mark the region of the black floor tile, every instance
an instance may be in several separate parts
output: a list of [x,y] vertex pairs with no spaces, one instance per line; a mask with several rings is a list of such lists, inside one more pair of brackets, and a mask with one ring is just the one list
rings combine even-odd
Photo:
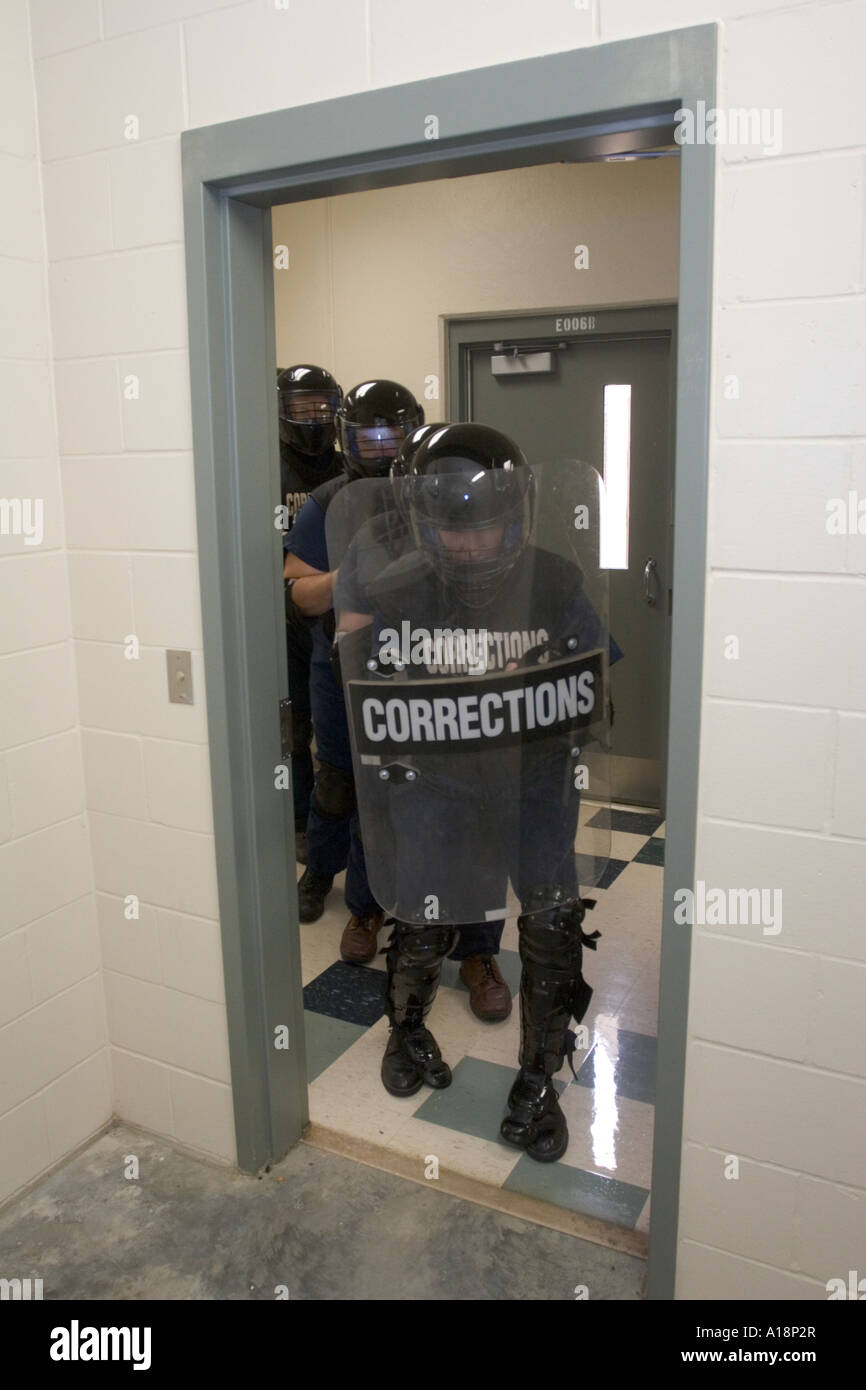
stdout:
[[649,836],[653,834],[664,821],[660,813],[626,811],[608,808],[602,808],[586,823],[593,828],[608,828],[612,830]]
[[594,886],[600,889],[608,889],[612,884],[628,866],[629,861],[623,861],[614,859],[610,859],[597,883]]
[[303,988],[305,1009],[337,1019],[370,1027],[385,1013],[384,1002],[385,971],[369,970],[337,961]]
[[664,866],[665,839],[661,838],[651,838],[634,857],[632,863],[648,864],[659,866]]

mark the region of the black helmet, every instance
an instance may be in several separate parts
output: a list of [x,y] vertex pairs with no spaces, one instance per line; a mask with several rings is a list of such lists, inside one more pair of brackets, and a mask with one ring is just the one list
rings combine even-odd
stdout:
[[446,422],[434,422],[423,424],[414,429],[404,440],[397,451],[390,468],[390,476],[396,480],[408,476],[410,462],[421,443],[425,440],[435,431],[446,428]]
[[316,366],[301,364],[282,370],[277,377],[280,440],[304,454],[319,455],[326,452],[333,446],[335,438],[334,415],[342,400],[342,391],[335,379],[326,369]]
[[362,382],[347,393],[336,414],[337,431],[345,468],[352,477],[387,475],[395,455],[403,440],[424,422],[424,411],[407,388],[391,380],[379,379]]
[[512,440],[489,426],[472,423],[442,425],[422,440],[410,458],[407,471],[400,488],[416,543],[448,586],[469,606],[482,606],[494,596],[521,555],[530,537],[534,515],[535,491],[533,476],[523,452]]

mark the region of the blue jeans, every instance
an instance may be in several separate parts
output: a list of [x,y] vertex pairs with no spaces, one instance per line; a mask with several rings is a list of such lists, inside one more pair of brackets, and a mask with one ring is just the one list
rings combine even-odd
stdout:
[[[332,877],[346,868],[345,901],[351,914],[361,917],[369,917],[380,910],[372,895],[367,877],[357,809],[339,817],[322,813],[314,793],[311,800],[307,824],[308,866],[311,871],[324,877]],[[330,648],[323,634],[315,631],[309,693],[319,761],[351,774],[352,770],[351,748],[343,693],[330,668],[328,657]]]

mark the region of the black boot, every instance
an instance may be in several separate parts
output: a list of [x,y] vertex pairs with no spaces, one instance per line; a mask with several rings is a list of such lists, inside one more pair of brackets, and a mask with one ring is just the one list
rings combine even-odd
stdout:
[[299,913],[299,920],[303,923],[311,923],[319,919],[324,911],[325,898],[333,886],[333,877],[316,874],[308,865],[297,885]]
[[519,1073],[510,1090],[507,1103],[509,1112],[502,1122],[500,1132],[506,1141],[526,1150],[530,1157],[542,1162],[555,1162],[565,1153],[568,1143],[568,1134],[566,1120],[559,1106],[557,1094],[552,1079],[543,1072],[521,1066]]
[[437,992],[443,959],[454,946],[455,933],[453,928],[434,925],[421,927],[396,921],[386,956],[387,970],[386,1011],[392,1026],[381,1069],[382,1082],[388,1092],[396,1096],[412,1096],[425,1083],[439,1090],[451,1084],[451,1070],[443,1060],[437,1043],[424,1024]]
[[568,1052],[570,1064],[575,1039],[569,1028],[572,1017],[581,1022],[593,993],[581,974],[583,944],[594,950],[599,933],[583,934],[582,925],[586,910],[594,906],[594,900],[569,899],[561,888],[553,886],[537,889],[528,898],[518,922],[520,955],[523,965],[520,992],[521,1024],[520,1070],[508,1096],[508,1113],[501,1125],[501,1137],[540,1162],[554,1162],[565,1153],[569,1141],[566,1122],[552,1081]]

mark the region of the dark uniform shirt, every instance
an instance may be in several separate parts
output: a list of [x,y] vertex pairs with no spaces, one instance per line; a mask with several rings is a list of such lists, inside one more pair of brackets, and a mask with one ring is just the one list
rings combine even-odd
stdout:
[[291,531],[297,516],[311,492],[318,486],[341,473],[341,459],[332,447],[323,455],[312,456],[303,454],[281,440],[280,447],[281,494],[288,513],[287,531]]
[[[528,545],[490,602],[481,608],[470,607],[444,585],[419,552],[410,552],[382,568],[370,565],[373,549],[362,543],[350,546],[340,568],[335,606],[341,611],[373,614],[372,655],[389,657],[395,646],[411,680],[451,674],[478,674],[505,669],[512,663],[519,663],[531,650],[575,635],[580,653],[595,650],[607,639],[610,665],[624,655],[598,615],[584,589],[580,570],[560,556]],[[449,646],[436,641],[436,633],[461,634]]]
[[[596,746],[594,775],[603,789],[603,721],[576,739],[568,722],[542,730],[551,720],[529,721],[530,700],[503,705],[486,728],[481,703],[499,698],[489,682],[478,682],[479,696],[469,694],[475,678],[542,663],[551,690],[557,677],[559,659],[608,649],[610,664],[623,655],[591,601],[580,568],[561,556],[529,544],[485,607],[472,608],[444,584],[421,551],[408,549],[393,559],[371,528],[363,529],[340,564],[335,600],[337,611],[372,614],[372,625],[340,639],[348,654],[343,673],[361,681],[353,705],[356,739],[363,754],[356,772],[368,867],[396,914],[417,921],[432,894],[442,913],[461,923],[492,919],[503,910],[508,878],[520,896],[537,884],[555,883],[576,892],[575,843],[580,797],[575,775],[577,746]],[[516,712],[535,736],[505,743],[496,741]],[[428,731],[391,728],[389,706],[399,706]],[[396,777],[381,781],[380,761],[415,770],[411,781]],[[451,741],[443,741],[434,704],[450,705]],[[408,695],[405,683],[430,682],[417,699]],[[474,715],[452,707],[480,701]],[[379,664],[379,683],[366,666],[371,658]],[[509,688],[495,675],[496,690],[517,689],[517,676]],[[366,726],[365,706],[376,728]]]

